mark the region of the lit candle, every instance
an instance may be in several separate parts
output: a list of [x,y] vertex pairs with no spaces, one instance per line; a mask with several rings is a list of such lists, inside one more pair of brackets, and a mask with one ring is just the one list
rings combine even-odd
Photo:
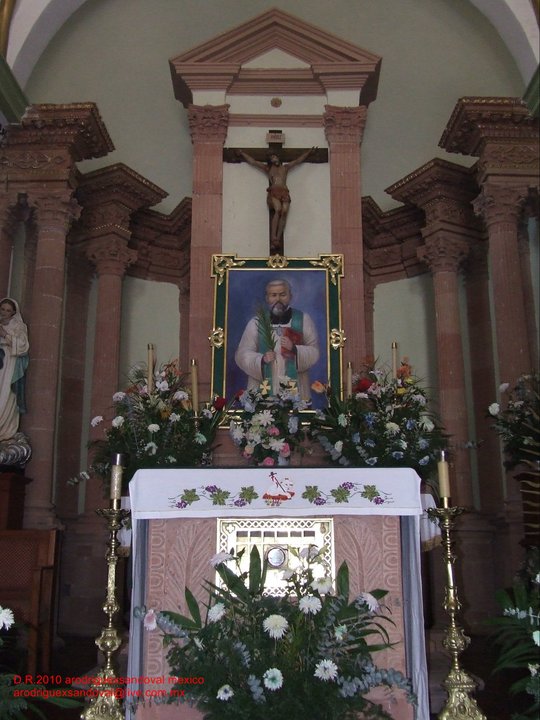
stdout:
[[438,464],[439,493],[441,498],[450,498],[450,491],[449,468],[448,463],[445,458],[445,451],[441,451],[441,458]]
[[154,348],[153,344],[148,344],[148,374],[147,385],[149,394],[153,392],[154,384]]
[[114,453],[112,457],[112,462],[110,490],[110,498],[112,501],[121,499],[122,485],[123,463],[123,455],[119,453]]
[[352,363],[348,361],[347,365],[346,380],[346,393],[348,399],[352,396]]
[[198,395],[198,378],[197,359],[191,359],[191,376],[192,398],[192,406],[195,413],[199,412],[198,411],[199,400]]
[[392,353],[392,376],[393,378],[397,378],[397,363],[398,345],[396,341],[393,341],[391,345]]

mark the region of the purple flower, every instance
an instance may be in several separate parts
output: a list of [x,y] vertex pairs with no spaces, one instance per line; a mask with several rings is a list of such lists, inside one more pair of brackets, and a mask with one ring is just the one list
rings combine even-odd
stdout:
[[214,485],[210,485],[210,486],[205,487],[205,490],[210,493],[212,494],[218,491],[218,487]]
[[350,491],[351,490],[354,488],[354,484],[350,482],[345,482],[340,485],[340,486],[342,489]]
[[326,504],[326,499],[323,499],[325,498],[319,496],[314,500],[314,504],[317,505],[322,505]]
[[374,503],[377,505],[383,504],[384,503],[384,499],[380,496],[378,496],[374,498]]
[[234,504],[235,506],[242,507],[246,505],[247,504],[246,500],[240,498],[236,500],[235,499]]
[[181,500],[176,502],[176,507],[182,509],[186,508],[188,504],[185,500]]

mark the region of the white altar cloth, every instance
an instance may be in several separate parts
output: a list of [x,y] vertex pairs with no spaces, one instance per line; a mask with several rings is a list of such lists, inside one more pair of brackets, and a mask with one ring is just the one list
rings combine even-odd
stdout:
[[[383,515],[403,516],[401,536],[402,547],[405,642],[408,668],[418,700],[415,718],[421,720],[429,717],[429,707],[420,574],[420,521],[423,511],[420,493],[420,479],[413,469],[400,468],[362,469],[358,468],[302,468],[277,466],[265,468],[209,468],[161,470],[138,470],[130,483],[130,496],[133,532],[132,560],[133,578],[132,609],[145,602],[147,520],[194,518],[335,516],[344,515]],[[128,665],[128,677],[141,676],[143,664],[142,623],[131,616]],[[134,718],[129,709],[125,712],[127,720]]]

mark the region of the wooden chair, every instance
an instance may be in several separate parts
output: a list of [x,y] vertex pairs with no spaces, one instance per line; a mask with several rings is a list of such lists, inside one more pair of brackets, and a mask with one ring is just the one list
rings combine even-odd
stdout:
[[58,552],[57,545],[57,530],[0,530],[0,598],[3,606],[13,609],[16,622],[25,623],[27,630],[27,672],[32,675],[49,672],[50,666],[53,632],[55,585]]

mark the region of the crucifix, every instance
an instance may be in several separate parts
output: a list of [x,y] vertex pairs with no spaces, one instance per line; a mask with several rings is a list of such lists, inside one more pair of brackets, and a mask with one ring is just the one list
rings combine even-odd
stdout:
[[284,136],[281,130],[270,130],[267,135],[268,149],[252,149],[249,153],[240,149],[224,151],[224,161],[231,162],[237,162],[243,160],[257,169],[265,173],[268,177],[267,202],[270,214],[269,221],[269,255],[284,255],[284,231],[291,200],[287,184],[287,175],[290,170],[306,161],[313,162],[327,162],[327,150],[320,150],[313,147],[306,150],[291,149],[283,150]]

